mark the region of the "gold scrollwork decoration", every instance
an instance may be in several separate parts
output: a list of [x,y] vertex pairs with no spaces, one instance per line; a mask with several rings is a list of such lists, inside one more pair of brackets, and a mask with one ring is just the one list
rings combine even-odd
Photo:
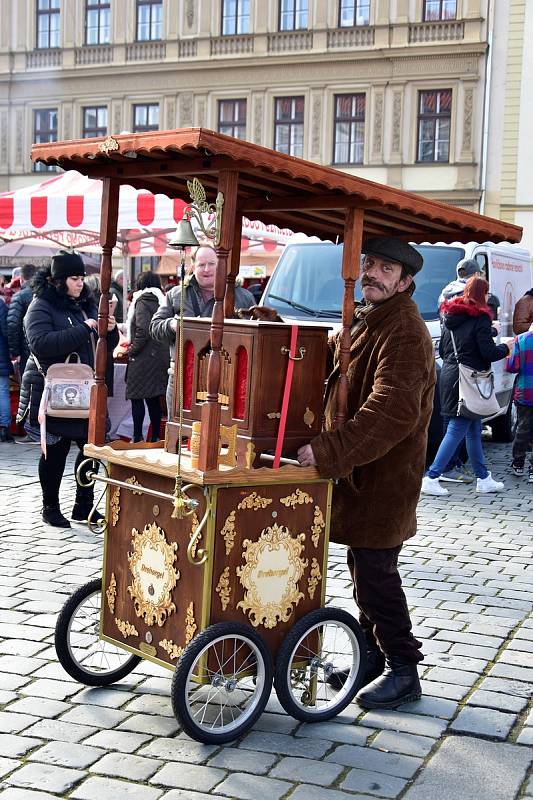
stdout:
[[[125,480],[125,483],[132,485],[140,485],[138,480],[137,479],[134,475],[129,478]],[[133,489],[132,494],[137,495],[141,495],[144,493],[141,491],[134,490]]]
[[110,152],[119,150],[119,143],[115,138],[111,136],[107,136],[107,137],[104,141],[100,143],[98,148],[100,152],[105,153],[106,155]]
[[[189,537],[191,539],[193,538],[199,525],[199,521],[196,513],[192,513],[192,520],[191,529]],[[193,559],[196,558],[197,549],[200,542],[202,538],[202,533],[194,543],[191,548],[191,555]]]
[[116,589],[116,580],[114,572],[112,572],[110,578],[108,589],[106,591],[106,595],[109,609],[111,613],[114,613],[115,605],[115,600],[117,592]]
[[133,635],[137,636],[139,635],[134,625],[127,621],[122,620],[118,618],[115,618],[115,622],[119,630],[124,638]]
[[253,442],[249,442],[246,447],[245,460],[245,464],[247,469],[251,469],[256,457],[256,453],[255,446]]
[[255,511],[266,508],[270,504],[273,502],[272,499],[268,498],[261,497],[258,493],[254,491],[240,502],[237,507],[239,510],[250,509]]
[[169,544],[166,539],[164,531],[154,522],[145,526],[142,532],[132,528],[132,541],[133,551],[128,554],[128,560],[133,579],[128,591],[133,600],[135,612],[138,617],[143,617],[145,623],[150,626],[156,623],[160,627],[172,612],[176,611],[176,607],[172,601],[172,592],[180,576],[180,572],[173,567],[177,557],[176,553],[178,546],[176,542]]
[[111,524],[114,528],[119,520],[120,510],[120,487],[116,487],[111,494],[110,505]]
[[171,640],[164,639],[159,642],[159,647],[160,647],[167,652],[171,660],[177,659],[181,656],[183,652],[183,648],[177,645]]
[[323,515],[321,510],[319,506],[315,506],[314,513],[313,525],[311,527],[311,533],[312,531],[311,539],[316,549],[317,548],[321,534],[325,528],[325,523]]
[[297,488],[294,493],[286,497],[280,498],[280,502],[288,508],[291,507],[294,509],[296,505],[300,505],[313,503],[313,499],[308,493],[304,492]]
[[249,618],[254,628],[262,624],[266,629],[273,628],[280,622],[287,622],[295,607],[304,596],[299,590],[299,582],[309,561],[302,559],[300,554],[304,548],[305,532],[292,537],[287,527],[276,524],[263,529],[257,541],[244,540],[242,556],[246,563],[243,567],[237,567],[236,572],[245,590],[244,599],[237,604]]
[[215,591],[219,594],[222,610],[225,611],[229,603],[230,594],[231,590],[229,584],[229,568],[230,567],[226,566],[219,578]]
[[314,595],[319,582],[322,580],[322,577],[319,565],[317,559],[313,557],[311,566],[310,575],[308,579],[308,592],[310,599],[314,599]]
[[226,556],[230,554],[233,548],[236,533],[235,528],[235,517],[236,513],[233,509],[226,519],[223,527],[220,532],[225,542],[225,548]]
[[194,608],[192,600],[187,608],[186,615],[186,627],[185,644],[188,645],[192,639],[197,629],[194,617]]

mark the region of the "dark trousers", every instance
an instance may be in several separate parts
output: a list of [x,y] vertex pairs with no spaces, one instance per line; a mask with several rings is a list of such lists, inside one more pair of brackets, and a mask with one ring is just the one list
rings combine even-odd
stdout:
[[[42,487],[43,505],[48,507],[59,505],[59,490],[72,440],[68,438],[61,438],[56,444],[47,446],[47,459],[42,454],[38,466],[39,479]],[[76,502],[92,503],[94,492],[93,487],[83,488],[76,485]],[[75,440],[79,451],[76,458],[75,467],[75,475],[79,466],[85,459],[83,448],[87,441],[83,440]],[[97,462],[92,462],[83,470],[97,469]],[[85,476],[82,477],[85,483]]]
[[529,452],[532,465],[533,463],[533,406],[516,403],[515,405],[517,413],[517,425],[515,437],[513,442],[512,453],[513,462],[518,465],[523,466],[527,452]]
[[145,402],[148,409],[152,430],[151,442],[159,441],[161,421],[162,417],[160,400],[159,395],[155,397],[140,399],[133,399],[131,400],[134,429],[134,441],[141,441],[143,433],[143,425],[145,414]]
[[348,548],[347,553],[348,566],[354,583],[354,597],[359,610],[359,621],[370,645],[377,643],[386,656],[397,656],[408,662],[418,662],[422,660],[421,643],[414,638],[407,603],[398,569],[398,557],[401,550],[401,545],[395,548],[384,549]]

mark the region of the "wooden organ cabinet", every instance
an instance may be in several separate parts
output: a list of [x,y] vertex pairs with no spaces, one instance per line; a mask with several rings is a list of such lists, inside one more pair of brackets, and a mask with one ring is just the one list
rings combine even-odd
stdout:
[[[219,392],[219,402],[221,406],[221,425],[237,428],[237,464],[241,466],[259,465],[259,453],[273,451],[276,445],[290,353],[291,325],[275,322],[229,320],[224,321],[224,341],[221,353],[221,378]],[[328,331],[325,327],[304,325],[298,328],[297,341],[283,449],[284,456],[294,454],[299,447],[321,432]],[[201,420],[201,407],[207,396],[207,373],[210,351],[210,319],[188,318],[184,320],[183,375],[183,435],[190,438],[193,423]],[[175,389],[169,417],[166,445],[167,452],[176,453],[178,437],[179,398]],[[175,388],[179,385],[179,362],[177,354],[174,376]]]

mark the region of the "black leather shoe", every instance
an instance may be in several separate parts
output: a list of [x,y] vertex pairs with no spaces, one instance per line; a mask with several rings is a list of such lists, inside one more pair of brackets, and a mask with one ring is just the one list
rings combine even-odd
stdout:
[[[71,516],[71,519],[75,521],[87,522],[92,507],[92,503],[88,505],[81,502],[75,502]],[[104,518],[102,514],[99,511],[95,510],[91,517],[91,524],[99,524]]]
[[13,443],[15,440],[9,431],[9,427],[5,426],[0,426],[0,442],[6,442]]
[[[385,658],[381,650],[377,648],[369,648],[367,651],[367,666],[364,675],[359,684],[359,688],[365,686],[382,674],[385,664]],[[343,687],[349,675],[349,668],[342,670],[334,670],[328,678],[327,682],[332,688],[338,691]]]
[[59,505],[55,506],[44,506],[42,512],[42,518],[44,522],[52,526],[62,528],[70,528],[71,526],[69,520],[65,518],[61,512]]
[[403,661],[400,657],[391,656],[386,658],[384,671],[382,675],[360,690],[356,696],[356,700],[360,706],[366,709],[386,709],[395,708],[403,703],[412,702],[420,699],[422,693],[416,663]]

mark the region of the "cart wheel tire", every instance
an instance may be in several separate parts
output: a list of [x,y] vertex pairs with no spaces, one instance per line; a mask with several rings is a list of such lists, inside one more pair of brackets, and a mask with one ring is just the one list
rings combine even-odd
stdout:
[[[275,667],[274,685],[281,705],[294,718],[307,722],[325,721],[340,713],[352,700],[359,689],[366,666],[366,641],[360,625],[352,615],[341,609],[326,607],[311,612],[298,621],[284,639],[278,652]],[[327,679],[335,670],[348,670],[348,677],[342,688],[334,689],[327,683]]]
[[195,636],[181,656],[174,672],[171,689],[171,697],[174,713],[183,730],[192,738],[200,742],[210,744],[222,744],[235,740],[253,725],[265,708],[272,689],[273,667],[271,654],[261,636],[250,626],[235,622],[214,624]]
[[128,675],[142,659],[138,656],[132,655],[120,648],[99,638],[102,583],[101,579],[95,579],[78,588],[65,603],[57,619],[55,630],[55,648],[59,661],[67,673],[77,681],[89,686],[106,686],[118,681]]

